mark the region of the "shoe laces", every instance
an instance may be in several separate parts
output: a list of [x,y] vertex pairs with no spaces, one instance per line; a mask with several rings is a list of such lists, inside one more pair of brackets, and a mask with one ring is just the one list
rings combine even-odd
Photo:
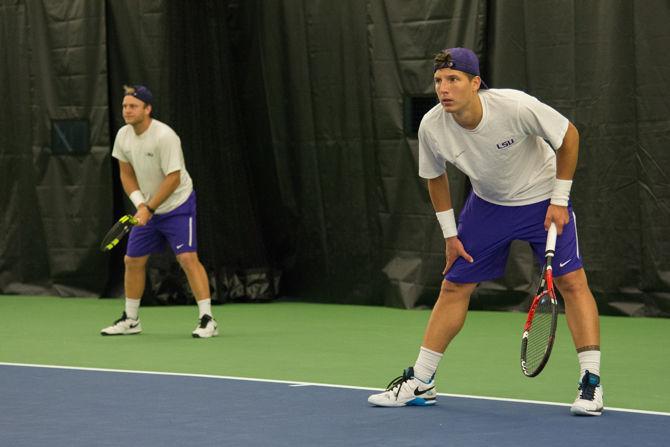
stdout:
[[600,381],[600,376],[591,373],[587,370],[582,378],[581,382],[579,384],[580,395],[580,399],[594,401],[596,389],[598,388]]
[[396,399],[397,398],[404,383],[413,378],[414,372],[412,367],[409,367],[404,370],[402,375],[392,380],[387,386],[386,391],[394,391]]
[[199,327],[203,329],[207,327],[208,323],[212,320],[212,317],[210,315],[206,314],[200,319],[200,323]]

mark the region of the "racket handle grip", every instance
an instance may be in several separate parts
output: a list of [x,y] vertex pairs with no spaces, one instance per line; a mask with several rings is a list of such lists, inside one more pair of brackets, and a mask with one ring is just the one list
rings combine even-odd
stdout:
[[545,256],[551,252],[552,256],[555,251],[556,242],[557,236],[557,231],[555,223],[552,222],[549,228],[547,238],[545,253]]

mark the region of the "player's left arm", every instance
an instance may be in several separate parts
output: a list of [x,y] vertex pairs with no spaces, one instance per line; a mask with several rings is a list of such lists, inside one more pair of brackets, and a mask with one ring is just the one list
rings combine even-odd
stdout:
[[152,212],[147,207],[147,206],[154,210],[155,210],[176,190],[180,183],[181,170],[177,170],[167,174],[159,186],[157,191],[144,206],[140,206],[135,216],[141,222],[146,223],[152,216]]
[[556,225],[558,235],[562,234],[563,228],[570,220],[570,218],[567,207],[572,180],[576,169],[579,149],[579,134],[575,126],[569,122],[562,144],[557,151],[556,170],[556,182],[552,196],[551,202],[547,211],[544,224],[545,229],[547,230],[553,221]]
[[[158,144],[160,157],[159,161],[161,169],[165,176],[154,195],[146,202],[147,206],[154,210],[158,209],[162,203],[170,197],[178,187],[181,181],[181,170],[183,166],[183,156],[180,139],[169,127],[160,134]],[[151,218],[153,213],[146,207],[142,207],[136,216],[146,218],[146,223]]]

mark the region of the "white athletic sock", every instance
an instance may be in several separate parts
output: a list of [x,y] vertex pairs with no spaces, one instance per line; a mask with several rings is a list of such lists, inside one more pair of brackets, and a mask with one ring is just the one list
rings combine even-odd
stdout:
[[136,320],[138,319],[138,315],[141,299],[133,299],[126,297],[125,302],[125,311],[128,318]]
[[206,314],[212,316],[211,305],[211,298],[206,298],[208,299],[198,300],[197,302],[199,310],[199,318],[201,318]]
[[584,375],[586,370],[593,374],[600,375],[600,368],[601,354],[600,350],[589,350],[578,353],[578,358],[580,365],[580,378]]
[[416,378],[426,383],[430,382],[436,371],[443,354],[421,347],[418,357],[414,366],[414,374]]

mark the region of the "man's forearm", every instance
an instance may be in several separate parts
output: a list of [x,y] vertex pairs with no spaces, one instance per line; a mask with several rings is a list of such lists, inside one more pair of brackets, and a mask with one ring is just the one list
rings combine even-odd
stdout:
[[428,179],[428,190],[433,207],[436,212],[446,211],[452,208],[450,193],[447,175],[446,173],[441,176],[433,179]]
[[579,134],[576,128],[570,123],[562,144],[560,148],[557,151],[557,168],[556,177],[559,179],[568,180],[572,180],[576,169],[578,159],[579,147]]
[[429,193],[436,215],[444,236],[445,240],[452,238],[457,236],[457,228],[454,213],[452,207],[447,175],[446,173],[439,177],[428,180],[428,187]]
[[167,175],[160,185],[155,195],[154,195],[148,200],[146,204],[151,208],[155,210],[176,190],[180,183],[180,171],[176,171]]
[[137,180],[135,176],[125,172],[121,171],[120,176],[121,183],[124,190],[128,197],[132,192],[139,190],[139,185]]

